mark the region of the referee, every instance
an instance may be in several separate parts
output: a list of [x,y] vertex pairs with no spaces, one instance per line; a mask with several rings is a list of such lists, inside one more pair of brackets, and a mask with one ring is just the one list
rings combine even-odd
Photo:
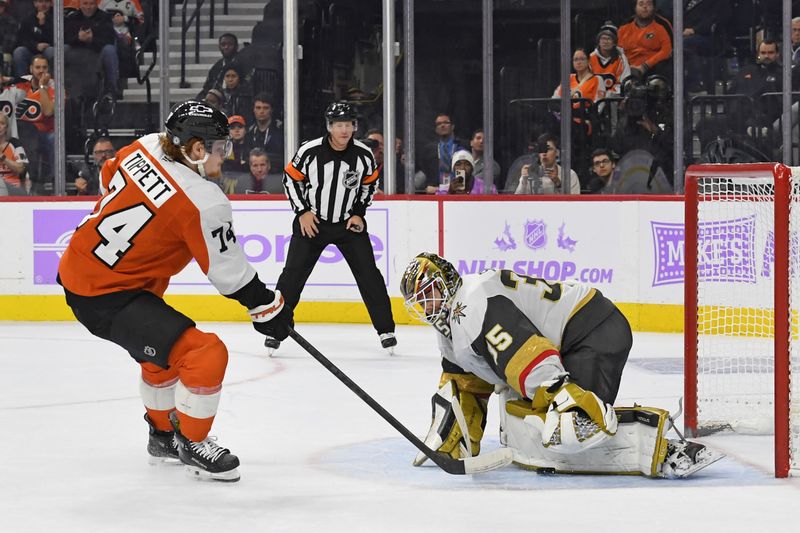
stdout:
[[[291,310],[296,307],[305,284],[325,247],[330,244],[336,245],[349,265],[382,346],[392,354],[397,342],[394,334],[395,326],[385,282],[376,264],[364,217],[367,209],[378,186],[379,172],[370,149],[352,137],[357,128],[355,111],[348,103],[330,103],[325,112],[327,135],[303,143],[291,161],[284,169],[284,188],[296,215],[285,266],[276,285]],[[268,337],[266,343],[269,356],[279,347],[280,341]]]

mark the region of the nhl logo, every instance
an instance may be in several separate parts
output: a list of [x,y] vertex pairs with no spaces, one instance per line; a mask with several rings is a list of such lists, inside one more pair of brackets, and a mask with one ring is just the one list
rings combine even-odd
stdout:
[[156,355],[156,349],[150,346],[145,346],[144,349],[144,354],[150,357],[155,357]]
[[349,170],[344,173],[342,182],[344,186],[348,189],[355,189],[358,185],[360,180],[359,177],[359,172],[355,170]]
[[524,226],[524,238],[526,246],[534,250],[544,247],[547,241],[546,230],[546,225],[543,220],[535,220],[533,221],[527,221]]

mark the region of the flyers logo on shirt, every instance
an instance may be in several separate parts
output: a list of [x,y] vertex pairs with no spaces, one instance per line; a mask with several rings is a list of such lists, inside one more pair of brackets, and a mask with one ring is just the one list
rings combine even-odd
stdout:
[[18,119],[30,121],[35,121],[42,116],[42,110],[41,103],[35,99],[25,98],[17,105],[16,112],[16,116]]
[[14,106],[13,102],[6,100],[0,100],[0,111],[8,117],[12,119],[15,115]]

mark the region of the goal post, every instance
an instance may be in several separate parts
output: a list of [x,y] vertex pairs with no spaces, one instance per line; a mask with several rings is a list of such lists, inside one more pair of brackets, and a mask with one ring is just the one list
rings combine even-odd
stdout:
[[723,431],[764,434],[774,432],[775,476],[784,477],[800,469],[800,377],[793,394],[791,384],[792,365],[800,372],[800,361],[797,322],[800,296],[800,173],[779,163],[692,165],[686,170],[685,193],[684,395],[685,403],[684,426],[689,435],[696,436]]

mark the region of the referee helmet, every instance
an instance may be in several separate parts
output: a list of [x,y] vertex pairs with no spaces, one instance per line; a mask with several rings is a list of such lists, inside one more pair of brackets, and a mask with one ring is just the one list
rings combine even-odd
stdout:
[[349,103],[343,102],[332,102],[326,109],[324,114],[328,131],[330,130],[334,122],[352,122],[354,127],[354,131],[357,130],[357,114],[354,108]]

